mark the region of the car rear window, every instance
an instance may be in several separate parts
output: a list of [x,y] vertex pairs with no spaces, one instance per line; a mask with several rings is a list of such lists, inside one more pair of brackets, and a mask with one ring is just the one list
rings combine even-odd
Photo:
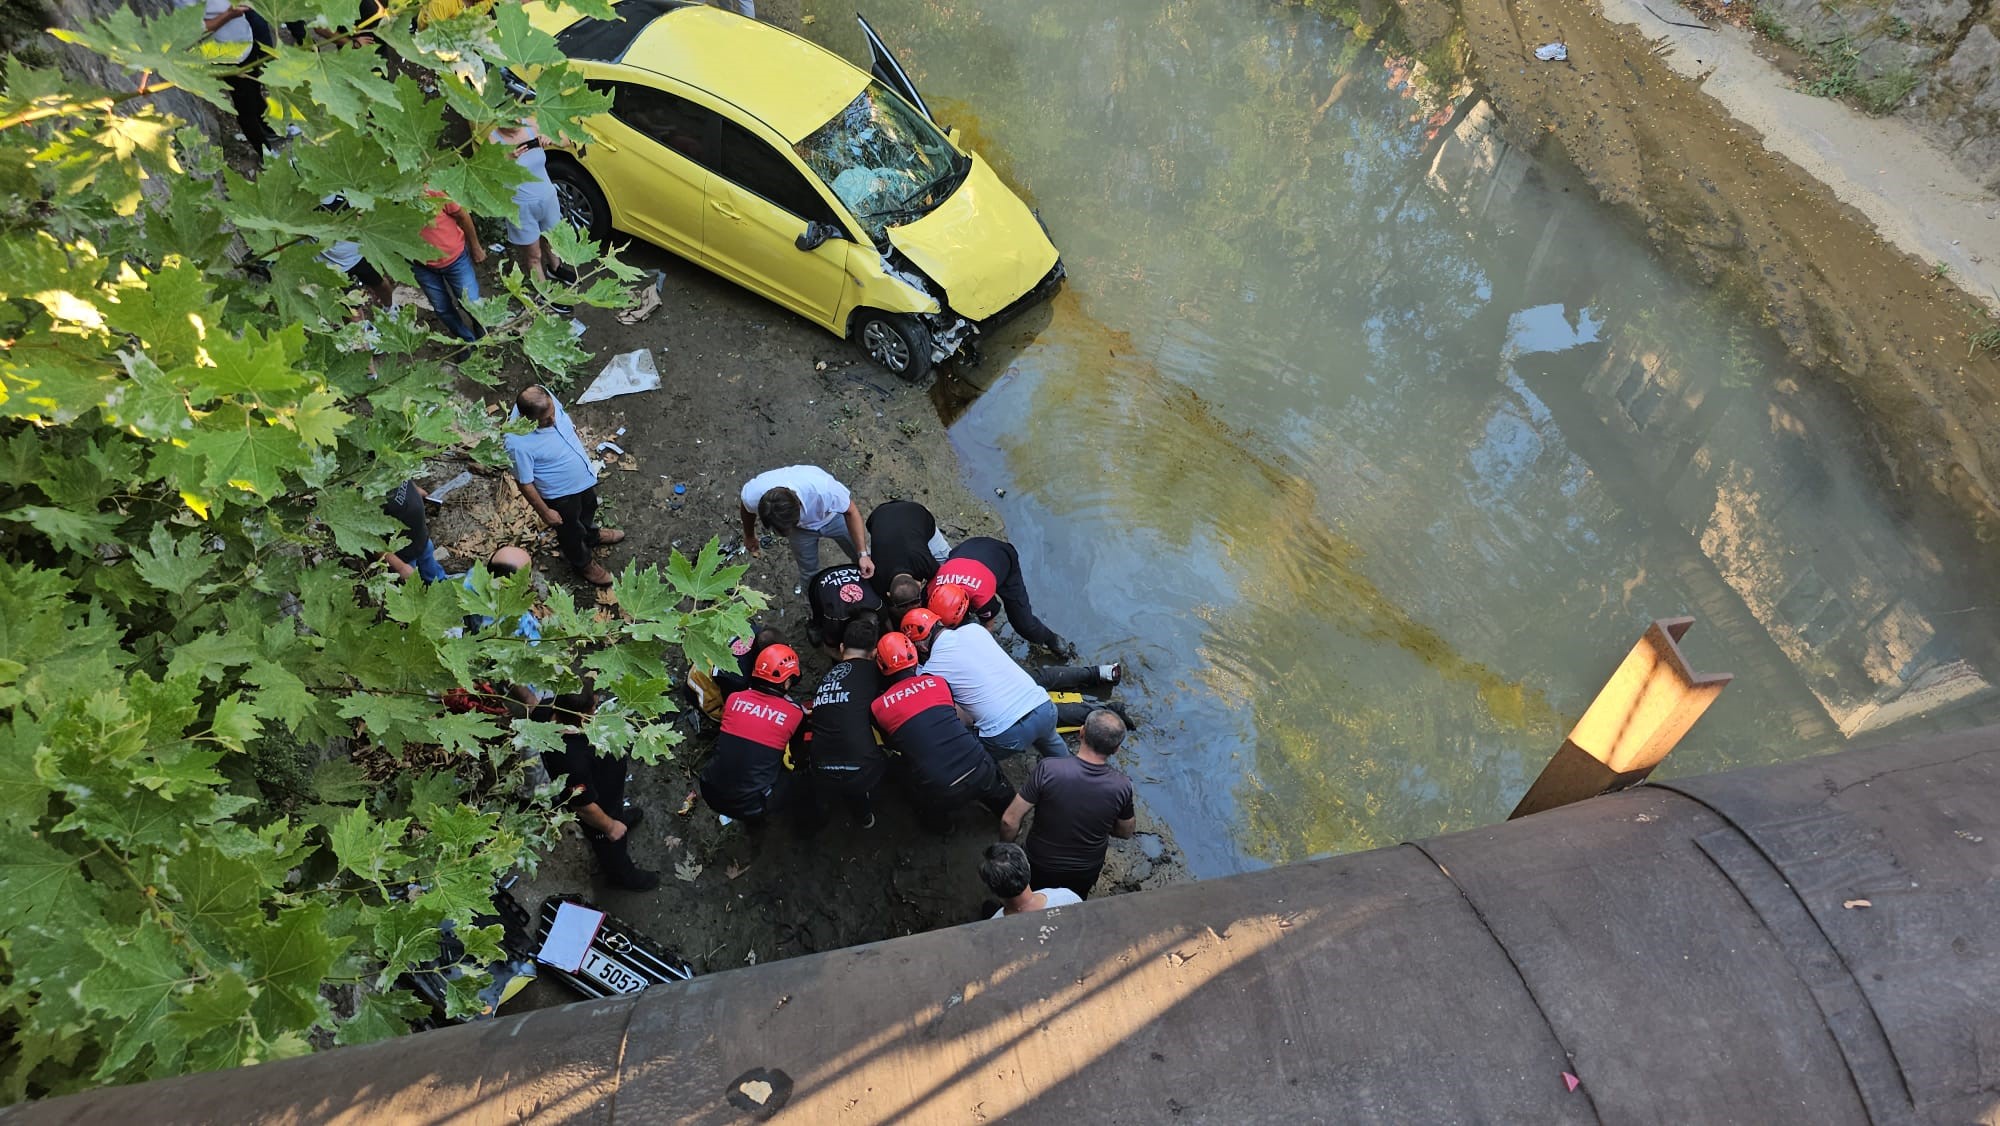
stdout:
[[625,0],[614,9],[614,19],[608,20],[587,17],[570,24],[554,37],[567,58],[608,62],[620,62],[631,44],[653,21],[670,12],[690,5],[688,0]]

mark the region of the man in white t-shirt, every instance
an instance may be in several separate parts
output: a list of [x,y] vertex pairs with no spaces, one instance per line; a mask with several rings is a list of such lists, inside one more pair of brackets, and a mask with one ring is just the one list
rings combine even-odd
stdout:
[[928,611],[912,610],[903,618],[902,629],[917,645],[924,673],[944,679],[961,711],[968,716],[982,744],[997,761],[1034,746],[1043,757],[1069,755],[1069,748],[1057,730],[1057,708],[1046,690],[1002,648],[991,632],[974,622],[954,629],[942,626]]
[[862,516],[848,488],[819,466],[795,465],[762,472],[741,487],[740,512],[745,545],[752,556],[762,557],[757,540],[757,522],[787,538],[800,571],[801,582],[819,572],[818,539],[832,538],[858,567],[864,579],[875,573]]
[[[178,8],[203,3],[205,39],[200,48],[203,58],[216,65],[233,69],[252,59],[253,50],[258,50],[258,27],[270,38],[269,25],[249,7],[226,0],[174,0]],[[268,124],[266,94],[253,66],[245,73],[232,75],[224,80],[245,139],[261,153],[277,147],[278,137]]]
[[1053,888],[1039,892],[1031,886],[1031,865],[1023,847],[1010,843],[997,843],[986,847],[979,871],[982,880],[991,892],[1002,901],[1002,907],[990,917],[996,919],[1008,915],[1079,904],[1084,902],[1076,893],[1066,888]]

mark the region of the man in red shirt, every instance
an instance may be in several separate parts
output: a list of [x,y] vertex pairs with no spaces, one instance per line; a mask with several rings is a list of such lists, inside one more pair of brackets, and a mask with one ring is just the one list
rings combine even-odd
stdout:
[[470,214],[440,191],[428,188],[425,194],[442,201],[438,215],[420,233],[423,239],[439,252],[436,258],[411,263],[415,277],[445,328],[464,342],[476,341],[484,335],[484,330],[462,307],[461,302],[481,300],[474,266],[485,261],[486,254]]

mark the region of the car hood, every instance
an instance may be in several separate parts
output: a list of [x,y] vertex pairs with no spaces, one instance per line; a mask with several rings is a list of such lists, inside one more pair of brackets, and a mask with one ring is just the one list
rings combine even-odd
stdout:
[[937,207],[912,223],[888,228],[887,235],[893,246],[945,290],[951,309],[976,321],[994,315],[1031,290],[1057,262],[1058,252],[1027,205],[974,153],[971,168],[964,182]]

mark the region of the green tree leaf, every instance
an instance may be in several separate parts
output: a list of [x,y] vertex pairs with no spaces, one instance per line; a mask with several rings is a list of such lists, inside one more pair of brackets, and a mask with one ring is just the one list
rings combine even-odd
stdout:
[[145,1049],[167,1055],[180,1040],[165,1027],[166,1017],[175,1009],[175,999],[181,989],[199,978],[177,951],[168,932],[151,919],[144,919],[130,932],[91,931],[77,936],[95,949],[104,962],[78,985],[78,998],[85,1009],[109,1020],[115,1030],[95,1077],[105,1080],[117,1075]]
[[215,559],[205,552],[198,537],[194,535],[175,537],[164,525],[155,525],[148,534],[149,549],[134,549],[131,553],[135,568],[151,587],[184,599],[193,587],[213,571]]
[[380,882],[411,860],[412,856],[399,850],[410,821],[407,817],[378,823],[364,805],[358,805],[332,827],[330,839],[332,849],[344,868],[367,880]]
[[110,513],[78,512],[67,509],[35,505],[27,505],[0,514],[0,519],[27,524],[49,538],[57,547],[84,553],[92,552],[97,544],[115,539],[120,517]]
[[77,858],[28,833],[10,827],[0,829],[0,886],[7,890],[0,898],[0,937],[27,923],[48,923],[75,912],[92,898]]
[[341,1024],[334,1043],[345,1046],[371,1043],[409,1033],[410,1022],[430,1013],[428,1004],[407,990],[398,989],[385,992],[370,992],[363,994],[355,1015]]

